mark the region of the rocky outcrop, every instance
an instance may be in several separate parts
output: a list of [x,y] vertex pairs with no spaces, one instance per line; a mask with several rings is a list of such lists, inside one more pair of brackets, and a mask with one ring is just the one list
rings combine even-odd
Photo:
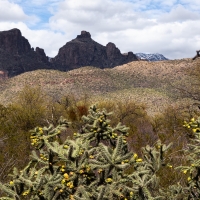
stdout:
[[111,42],[104,46],[94,41],[91,37],[90,33],[86,31],[82,31],[81,34],[71,41],[66,43],[63,47],[59,49],[58,55],[50,61],[57,67],[55,68],[66,71],[73,69],[79,68],[83,66],[92,66],[102,68],[109,68],[124,64],[129,62],[138,60],[138,59],[134,53],[130,52],[125,55],[121,53],[119,49],[112,43]]
[[20,30],[16,28],[8,31],[0,31],[0,71],[6,72],[6,76],[10,77],[29,71],[40,69],[54,69],[59,70],[66,71],[78,68],[85,66],[92,66],[102,68],[110,68],[130,62],[138,59],[134,53],[130,52],[126,54],[121,54],[120,50],[111,42],[104,46],[94,41],[91,37],[90,33],[86,31],[82,31],[81,34],[71,41],[66,43],[59,51],[57,57],[49,59],[46,55],[43,49],[38,47],[34,50],[31,46],[26,38],[22,36]]
[[0,48],[9,53],[17,55],[21,55],[31,50],[31,47],[27,39],[22,36],[20,30],[15,28],[9,31],[4,31],[0,32]]
[[19,29],[12,29],[8,31],[1,31],[0,34],[0,71],[5,71],[7,72],[9,77],[17,75],[21,73],[38,69],[44,69],[51,68],[51,66],[46,55],[45,56],[44,50],[37,47],[35,52],[34,50],[31,46],[26,38],[22,36],[22,35]]

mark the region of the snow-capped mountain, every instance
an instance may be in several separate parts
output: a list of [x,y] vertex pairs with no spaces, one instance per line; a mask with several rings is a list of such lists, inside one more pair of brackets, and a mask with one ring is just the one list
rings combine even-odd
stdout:
[[152,54],[138,53],[136,53],[136,57],[137,56],[142,60],[154,61],[169,60],[163,56],[163,55],[158,53]]

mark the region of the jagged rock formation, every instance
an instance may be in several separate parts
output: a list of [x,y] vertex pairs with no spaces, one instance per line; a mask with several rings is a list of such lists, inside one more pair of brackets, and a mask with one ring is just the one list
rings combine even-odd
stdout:
[[55,58],[49,59],[46,55],[43,49],[38,47],[34,50],[31,46],[26,38],[22,36],[20,30],[15,28],[7,31],[0,31],[0,71],[10,77],[29,71],[40,69],[55,69],[65,71],[82,67],[83,66],[92,66],[102,68],[109,68],[124,64],[132,61],[139,60],[134,53],[130,52],[126,54],[121,54],[120,50],[113,43],[109,43],[105,46],[102,45],[94,41],[91,37],[90,33],[82,30],[81,35],[77,35],[77,38],[67,43],[60,49],[58,54]]
[[81,34],[71,41],[66,43],[63,47],[59,49],[58,55],[54,58],[53,57],[52,62],[58,69],[66,71],[84,66],[92,66],[102,68],[110,68],[127,63],[129,62],[138,60],[138,59],[134,53],[130,52],[127,54],[121,54],[120,50],[112,43],[111,42],[104,46],[94,41],[91,37],[90,33],[82,30]]
[[22,35],[19,29],[12,29],[8,31],[0,31],[0,71],[4,71],[4,74],[8,74],[9,77],[17,75],[27,71],[30,71],[38,69],[43,69],[51,68],[51,67],[48,61],[48,57],[45,55],[44,50],[37,47],[35,52],[34,50],[31,46],[26,38],[22,36]]

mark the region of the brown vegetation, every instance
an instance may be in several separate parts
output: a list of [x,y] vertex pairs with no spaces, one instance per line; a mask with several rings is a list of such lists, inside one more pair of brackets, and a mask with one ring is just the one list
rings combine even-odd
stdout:
[[189,131],[184,129],[182,125],[184,120],[188,120],[195,114],[196,110],[191,110],[191,105],[198,101],[187,94],[192,93],[198,89],[198,76],[192,73],[194,68],[198,73],[199,58],[192,62],[188,59],[181,60],[164,61],[153,63],[145,61],[134,62],[129,64],[110,69],[99,69],[91,67],[86,67],[67,72],[41,70],[25,73],[19,76],[9,79],[0,85],[1,92],[0,97],[1,106],[0,107],[0,143],[1,147],[0,168],[0,178],[3,182],[14,165],[20,168],[25,164],[31,149],[29,145],[30,135],[28,131],[36,126],[46,126],[51,123],[56,124],[61,115],[72,123],[68,132],[69,136],[73,134],[74,130],[80,130],[82,124],[81,117],[87,114],[89,106],[95,103],[100,108],[106,108],[107,111],[115,111],[111,118],[111,123],[115,124],[119,121],[130,128],[128,140],[130,148],[134,151],[140,154],[140,148],[148,144],[152,145],[159,139],[166,144],[173,142],[173,152],[169,152],[169,161],[173,167],[168,170],[158,172],[163,178],[160,183],[165,187],[178,181],[186,181],[183,177],[177,174],[173,168],[185,162],[185,158],[182,151],[185,147],[189,139],[193,134]]

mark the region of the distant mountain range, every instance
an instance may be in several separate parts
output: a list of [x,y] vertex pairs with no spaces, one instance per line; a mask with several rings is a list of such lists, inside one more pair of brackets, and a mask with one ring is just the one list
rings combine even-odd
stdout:
[[168,59],[161,54],[157,53],[153,54],[137,53],[136,52],[136,56],[140,58],[142,60],[155,61],[168,60],[170,59]]
[[86,66],[91,66],[103,69],[106,68],[111,68],[128,63],[133,61],[146,60],[151,61],[168,60],[163,55],[159,54],[149,54],[139,53],[135,54],[131,51],[127,53],[122,54],[120,50],[116,46],[114,43],[110,42],[105,46],[102,45],[92,39],[90,33],[86,31],[81,31],[81,34],[74,39],[68,42],[62,47],[59,50],[57,55],[53,58],[49,58],[45,53],[44,49],[38,48],[40,47],[33,48],[29,42],[21,33],[22,32],[18,29],[15,28],[7,31],[0,31],[0,77],[10,77],[18,75],[25,72],[32,71],[39,69],[51,69],[63,71],[67,71],[75,69]]
[[58,54],[53,58],[49,59],[46,55],[44,50],[38,47],[33,48],[27,39],[23,37],[20,30],[15,28],[7,31],[0,31],[0,72],[1,76],[6,76],[11,77],[29,71],[33,71],[39,69],[53,69],[63,71],[67,71],[78,68],[86,66],[91,66],[99,68],[112,68],[116,66],[126,64],[126,63],[139,60],[137,56],[133,52],[129,52],[123,55],[115,45],[115,44],[110,42],[105,46],[98,43],[92,39],[90,33],[86,31],[81,31],[81,34],[74,39],[68,42],[62,47],[59,50]]

